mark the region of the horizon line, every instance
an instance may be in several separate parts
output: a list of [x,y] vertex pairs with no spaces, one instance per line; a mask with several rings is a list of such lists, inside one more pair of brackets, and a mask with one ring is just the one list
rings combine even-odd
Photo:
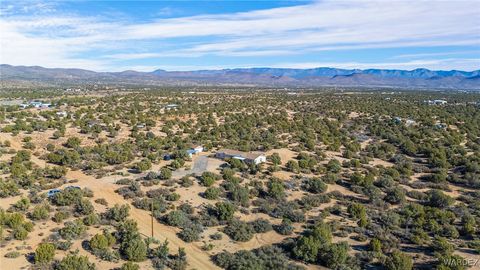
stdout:
[[379,68],[345,68],[329,66],[319,66],[308,68],[281,67],[263,66],[252,66],[236,67],[222,68],[220,67],[216,68],[200,67],[197,69],[188,69],[184,70],[172,69],[165,69],[160,67],[149,71],[143,71],[136,69],[126,69],[119,71],[99,71],[91,69],[82,68],[76,67],[49,67],[38,65],[13,65],[5,63],[0,63],[0,66],[23,67],[31,68],[36,67],[48,69],[76,69],[95,72],[98,73],[118,73],[130,71],[142,73],[151,73],[156,71],[175,72],[183,72],[206,71],[215,71],[245,69],[278,69],[301,70],[326,69],[332,69],[353,71],[378,70],[403,71],[411,72],[417,70],[426,70],[435,72],[442,71],[453,72],[451,71],[466,72],[473,72],[480,71],[480,66],[478,69],[468,70],[452,69],[448,70],[444,69],[431,69],[423,67],[419,67],[412,69]]

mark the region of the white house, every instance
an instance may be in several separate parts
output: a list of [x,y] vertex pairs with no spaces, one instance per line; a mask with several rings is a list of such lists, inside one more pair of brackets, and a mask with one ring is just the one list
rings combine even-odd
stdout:
[[195,153],[200,153],[204,151],[204,147],[200,145],[194,147],[191,149],[195,151]]
[[189,156],[191,159],[193,155],[196,154],[200,153],[204,151],[204,147],[200,145],[193,147],[186,151],[188,156]]
[[434,104],[439,105],[443,105],[447,104],[447,101],[445,100],[434,100],[434,102],[433,100]]
[[52,107],[52,104],[50,103],[44,103],[41,101],[31,101],[27,103],[23,103],[19,105],[22,109],[24,109],[30,106],[33,106],[35,108],[47,108]]
[[67,116],[67,112],[65,111],[58,111],[60,112],[56,112],[56,116],[57,115],[60,117],[66,117]]
[[221,159],[232,158],[241,160],[246,162],[247,163],[253,163],[257,165],[261,163],[267,162],[266,161],[266,157],[264,153],[260,152],[244,152],[235,150],[227,149],[220,149],[215,155],[216,157]]
[[263,154],[259,154],[254,160],[253,158],[253,162],[258,165],[258,164],[263,163],[265,163],[267,160],[265,155]]
[[446,100],[438,99],[436,100],[425,100],[424,102],[429,104],[430,105],[446,105],[448,102]]
[[180,105],[174,104],[167,104],[165,107],[166,110],[177,109],[179,106]]
[[416,121],[415,121],[411,119],[407,119],[405,122],[406,127],[407,126],[411,126],[416,124]]
[[29,103],[31,104],[29,105],[31,105],[36,108],[38,108],[42,107],[43,103],[40,101],[33,101]]

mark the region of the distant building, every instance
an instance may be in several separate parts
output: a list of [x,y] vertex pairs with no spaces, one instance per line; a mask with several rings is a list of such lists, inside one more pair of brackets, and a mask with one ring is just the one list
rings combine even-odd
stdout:
[[43,103],[40,101],[34,101],[30,102],[30,105],[36,108],[40,108],[41,107]]
[[425,100],[424,102],[429,104],[430,105],[446,105],[448,102],[445,100],[439,99],[435,99],[437,100]]
[[404,123],[406,127],[407,126],[411,126],[416,124],[416,121],[411,119],[405,119],[405,120],[400,117],[394,117],[394,120],[396,124],[400,124]]
[[192,147],[192,148],[186,151],[188,156],[191,158],[194,155],[200,153],[204,151],[204,147],[199,145],[199,146]]
[[195,151],[195,153],[199,153],[204,151],[204,147],[200,145],[198,145],[194,147],[191,149]]
[[264,153],[260,152],[245,152],[227,149],[222,149],[218,151],[215,155],[217,158],[222,159],[232,158],[237,159],[244,161],[248,163],[258,164],[266,162],[266,157]]
[[416,121],[409,119],[408,118],[405,122],[406,127],[407,126],[411,126],[416,124]]
[[437,105],[443,105],[447,104],[447,101],[445,100],[433,100],[434,104]]
[[179,105],[175,104],[167,104],[165,107],[165,109],[170,110],[171,109],[175,109],[179,107]]
[[67,112],[65,111],[59,111],[61,112],[56,112],[56,115],[60,117],[66,117],[67,116]]
[[43,103],[42,101],[38,101],[39,100],[35,101],[31,101],[27,103],[23,103],[19,105],[22,109],[29,108],[27,107],[42,108],[47,108],[52,107],[52,104],[50,103]]
[[186,152],[186,153],[190,159],[191,158],[192,158],[195,153],[196,152],[192,149],[188,149]]
[[90,120],[87,122],[87,126],[90,128],[95,127],[93,126],[98,126],[102,127],[102,128],[106,126],[105,124],[100,122],[96,120]]

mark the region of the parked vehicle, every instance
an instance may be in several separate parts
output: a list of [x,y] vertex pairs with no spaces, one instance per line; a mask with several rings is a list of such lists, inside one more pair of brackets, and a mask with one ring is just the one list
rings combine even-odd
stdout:
[[53,190],[49,190],[47,193],[47,195],[49,198],[60,192],[60,190],[58,189],[51,189]]

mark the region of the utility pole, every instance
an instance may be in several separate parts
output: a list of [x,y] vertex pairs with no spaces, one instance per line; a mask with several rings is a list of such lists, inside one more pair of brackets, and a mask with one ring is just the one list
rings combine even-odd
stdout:
[[153,200],[152,198],[151,205],[151,236],[153,239],[154,235],[153,223],[154,217],[154,212],[153,207],[154,209],[153,204]]

